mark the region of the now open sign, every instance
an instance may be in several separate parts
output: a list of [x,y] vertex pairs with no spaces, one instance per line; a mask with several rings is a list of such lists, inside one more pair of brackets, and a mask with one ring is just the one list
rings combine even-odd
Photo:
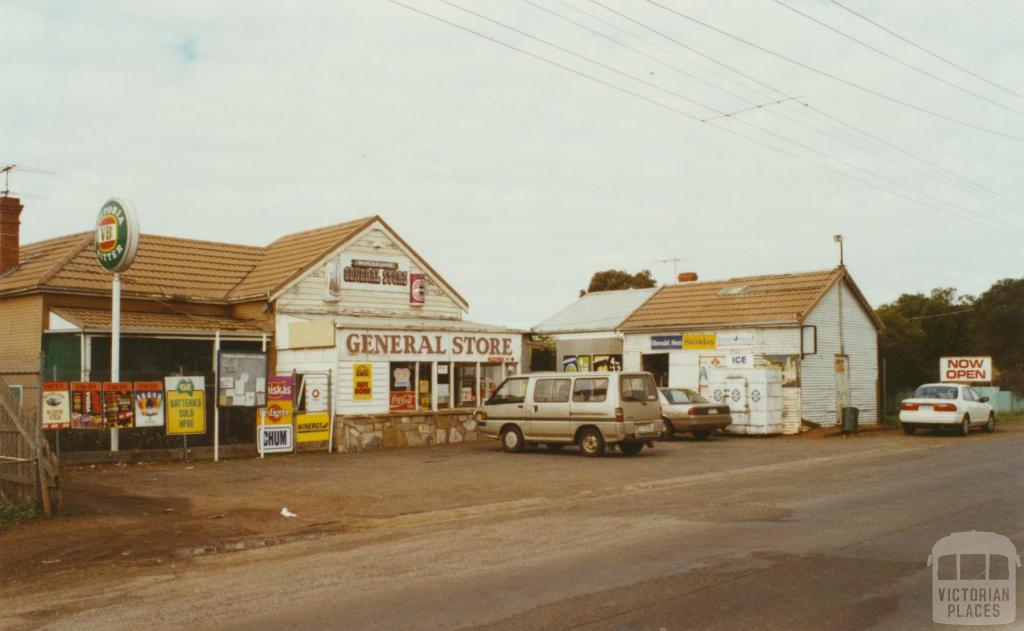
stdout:
[[940,379],[944,382],[991,382],[993,378],[991,357],[942,357],[940,361]]

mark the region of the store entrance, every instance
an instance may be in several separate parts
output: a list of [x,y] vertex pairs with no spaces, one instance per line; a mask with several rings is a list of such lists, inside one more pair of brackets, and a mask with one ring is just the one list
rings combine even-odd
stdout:
[[657,353],[655,354],[643,354],[641,357],[642,360],[641,365],[643,370],[652,374],[658,387],[664,387],[668,386],[669,367],[669,357],[668,353]]

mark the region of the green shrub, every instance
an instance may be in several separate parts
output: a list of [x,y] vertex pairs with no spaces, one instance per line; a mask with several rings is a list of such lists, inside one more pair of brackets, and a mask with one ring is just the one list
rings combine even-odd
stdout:
[[33,519],[37,514],[37,508],[34,502],[30,501],[18,502],[11,501],[0,493],[0,532],[1,532],[19,523]]

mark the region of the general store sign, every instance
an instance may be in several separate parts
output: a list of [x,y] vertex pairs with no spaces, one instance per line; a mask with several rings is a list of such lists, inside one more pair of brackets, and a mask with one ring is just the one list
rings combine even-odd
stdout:
[[473,357],[482,362],[492,358],[500,358],[509,361],[515,359],[518,336],[499,335],[429,334],[407,334],[347,332],[343,335],[345,348],[349,355],[395,355],[434,356],[442,359],[456,357]]
[[944,382],[992,382],[993,376],[992,357],[942,357],[940,361],[940,380]]

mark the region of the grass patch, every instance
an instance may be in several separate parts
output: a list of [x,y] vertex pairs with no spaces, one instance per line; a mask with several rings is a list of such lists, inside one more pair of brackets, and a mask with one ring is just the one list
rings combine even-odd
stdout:
[[21,502],[13,502],[0,495],[0,533],[13,526],[26,521],[33,519],[38,513],[35,503],[31,501]]

